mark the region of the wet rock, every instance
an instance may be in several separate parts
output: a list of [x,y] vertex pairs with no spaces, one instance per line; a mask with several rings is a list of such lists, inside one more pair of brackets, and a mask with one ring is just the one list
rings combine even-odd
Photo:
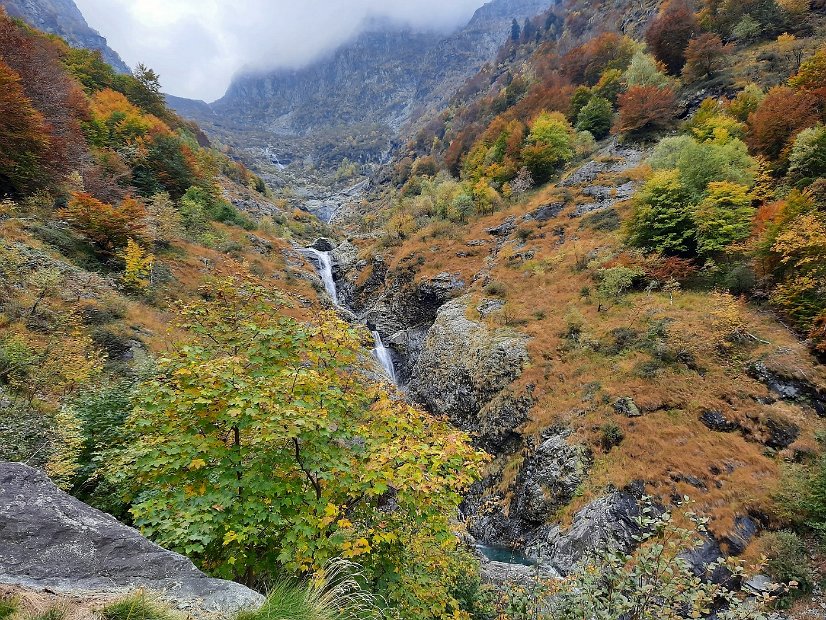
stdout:
[[479,428],[480,411],[521,374],[528,359],[525,337],[502,330],[490,330],[485,325],[468,319],[466,315],[469,298],[463,297],[449,302],[440,308],[435,321],[428,333],[412,374],[409,389],[411,396],[437,415],[448,415],[458,427],[472,432]]
[[514,217],[509,217],[500,225],[492,228],[486,229],[486,232],[491,235],[497,237],[508,237],[516,228],[516,221]]
[[591,462],[590,452],[583,446],[568,443],[569,431],[550,436],[526,459],[517,477],[515,495],[511,507],[511,515],[520,518],[536,525],[541,525],[572,500],[578,488],[586,478]]
[[401,384],[406,384],[411,377],[415,363],[421,353],[430,325],[421,325],[404,330],[395,333],[386,340],[385,345],[395,353],[397,358],[396,367],[397,380]]
[[60,490],[41,472],[21,464],[0,463],[0,583],[65,592],[115,592],[143,588],[170,596],[176,603],[192,604],[205,610],[230,615],[241,609],[259,606],[263,601],[262,595],[236,583],[208,577],[183,556],[166,550],[144,538],[135,530],[123,525],[110,516],[88,506]]
[[819,416],[826,417],[826,387],[812,383],[801,373],[791,373],[782,369],[772,368],[763,361],[756,361],[749,366],[748,373],[751,377],[763,383],[783,400],[806,404],[814,408]]
[[768,438],[764,443],[769,447],[780,450],[787,448],[796,441],[800,433],[800,428],[795,424],[788,420],[776,417],[772,417],[765,420],[764,425],[765,429],[768,434]]
[[641,417],[643,414],[632,398],[628,397],[621,397],[614,404],[614,410],[619,414],[630,418]]
[[779,592],[780,589],[778,585],[772,581],[770,577],[762,574],[758,574],[747,580],[743,585],[743,589],[750,594],[757,596],[770,596]]
[[318,238],[310,247],[320,252],[332,252],[335,248],[335,244],[330,240],[326,238]]
[[707,486],[704,481],[699,478],[695,476],[679,473],[671,473],[669,477],[672,481],[677,482],[683,482],[703,491],[707,490]]
[[742,555],[759,531],[759,526],[753,519],[745,515],[736,516],[733,530],[721,540],[730,555],[738,556]]
[[711,583],[731,585],[732,574],[726,567],[717,565],[724,556],[719,543],[711,535],[706,535],[702,544],[684,553],[680,556],[687,564],[693,574],[698,577]]
[[729,433],[737,430],[741,427],[735,422],[728,420],[722,412],[718,410],[704,410],[700,415],[700,421],[709,429],[716,432]]
[[526,216],[525,215],[525,220],[531,220],[539,222],[545,222],[558,216],[561,211],[565,208],[566,204],[565,202],[560,201],[558,202],[554,202],[541,206]]
[[481,565],[481,575],[482,583],[497,586],[519,585],[528,586],[539,581],[546,581],[550,579],[559,578],[559,574],[549,567],[539,566],[530,566],[526,565],[482,560]]
[[526,554],[543,565],[548,565],[564,576],[570,574],[583,559],[596,550],[612,547],[627,552],[631,551],[636,544],[635,539],[641,532],[637,520],[641,512],[638,496],[629,490],[616,492],[593,502],[574,515],[573,525],[564,533],[559,526],[547,526],[539,530],[536,537],[526,550]]

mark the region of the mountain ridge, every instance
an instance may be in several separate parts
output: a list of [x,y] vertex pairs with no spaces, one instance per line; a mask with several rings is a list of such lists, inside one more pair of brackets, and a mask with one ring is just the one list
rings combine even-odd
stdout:
[[81,11],[72,0],[0,0],[0,6],[4,7],[11,17],[22,19],[31,26],[48,33],[59,35],[72,47],[96,50],[100,51],[105,61],[121,73],[131,73],[130,69],[117,52],[109,46],[106,38],[89,26]]

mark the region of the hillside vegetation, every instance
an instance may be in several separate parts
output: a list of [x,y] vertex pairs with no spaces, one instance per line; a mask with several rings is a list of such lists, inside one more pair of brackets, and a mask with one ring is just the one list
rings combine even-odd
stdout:
[[[117,75],[96,52],[75,49],[0,13],[0,456],[44,468],[61,487],[195,561],[203,571],[273,593],[264,608],[238,620],[291,617],[510,620],[533,618],[764,618],[768,607],[789,607],[802,618],[820,604],[826,530],[826,95],[826,20],[821,3],[799,0],[591,2],[570,0],[513,27],[497,58],[462,86],[444,110],[420,122],[420,130],[334,231],[272,196],[265,182],[167,107],[152,69]],[[309,245],[330,251],[340,295],[334,310],[302,249]],[[376,330],[394,354],[401,385],[386,385],[369,353],[373,343],[363,323]],[[62,618],[30,609],[24,595],[0,593],[0,618]],[[475,543],[507,548],[535,562],[532,568],[496,564],[473,552]],[[108,618],[132,618],[129,601],[85,609]],[[172,616],[141,599],[146,620]]]
[[[767,531],[792,528],[805,537],[823,527],[817,496],[823,469],[826,291],[826,198],[823,178],[825,20],[820,6],[787,2],[708,3],[694,7],[681,2],[612,4],[618,20],[606,19],[602,3],[569,2],[515,28],[498,59],[460,89],[451,106],[419,133],[372,204],[351,212],[352,241],[369,267],[352,278],[366,290],[380,277],[389,295],[411,276],[421,286],[445,274],[468,285],[461,300],[468,320],[483,324],[498,339],[527,337],[528,362],[506,389],[508,395],[530,395],[529,414],[514,421],[518,442],[491,443],[491,424],[512,428],[497,413],[502,394],[453,419],[497,456],[484,483],[482,504],[471,506],[471,531],[495,543],[541,549],[542,522],[569,524],[580,509],[609,492],[643,483],[647,492],[667,503],[690,495],[723,547],[748,557],[779,553],[771,533],[744,548],[734,541],[746,515]],[[567,444],[586,449],[585,470],[569,493],[554,485],[568,482],[538,479],[547,507],[540,518],[528,503],[542,443],[567,428]],[[414,371],[411,392],[432,403]],[[405,337],[391,335],[401,359],[408,355]],[[802,389],[793,394],[781,388],[794,383]],[[621,20],[626,35],[610,29]]]

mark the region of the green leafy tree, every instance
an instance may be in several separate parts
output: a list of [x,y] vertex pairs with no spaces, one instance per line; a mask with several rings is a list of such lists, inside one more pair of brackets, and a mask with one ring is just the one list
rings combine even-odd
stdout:
[[803,185],[808,185],[817,179],[826,176],[826,126],[819,125],[802,131],[796,138],[790,157],[789,175]]
[[593,95],[591,88],[584,86],[580,86],[574,91],[571,100],[569,115],[570,118],[575,120],[578,116],[579,113],[591,99]]
[[698,251],[702,254],[710,254],[724,250],[733,243],[749,238],[754,211],[748,186],[723,181],[710,183],[706,197],[698,206],[694,214],[697,231]]
[[482,456],[469,447],[466,435],[392,397],[361,374],[363,334],[330,314],[314,325],[300,323],[283,311],[282,302],[250,275],[242,274],[216,280],[202,290],[203,300],[180,308],[181,326],[192,338],[188,344],[175,348],[158,363],[158,375],[140,387],[135,410],[127,422],[127,443],[111,471],[117,483],[133,491],[132,513],[137,526],[156,541],[193,557],[211,572],[257,584],[278,568],[300,574],[320,568],[332,557],[358,558],[376,587],[409,618],[463,616],[450,590],[458,571],[457,539],[450,528],[464,488],[478,478]]
[[613,120],[613,109],[610,101],[604,98],[597,96],[593,96],[586,106],[582,108],[577,118],[577,122],[576,129],[580,131],[588,131],[598,140],[603,138],[609,134]]
[[676,170],[658,171],[649,179],[635,197],[632,216],[628,225],[628,243],[634,246],[665,254],[692,254],[696,247],[694,223],[691,214],[691,194]]
[[675,169],[679,171],[681,179],[696,201],[704,196],[709,183],[724,181],[750,186],[754,181],[756,170],[754,160],[749,156],[747,147],[740,139],[731,139],[726,133],[713,140],[700,143],[691,136],[683,135],[663,139],[656,147],[650,159],[650,163],[655,170]]
[[533,121],[527,143],[522,152],[523,158],[534,180],[538,184],[547,182],[556,170],[566,162],[571,160],[574,155],[574,130],[562,114],[557,112],[543,112]]

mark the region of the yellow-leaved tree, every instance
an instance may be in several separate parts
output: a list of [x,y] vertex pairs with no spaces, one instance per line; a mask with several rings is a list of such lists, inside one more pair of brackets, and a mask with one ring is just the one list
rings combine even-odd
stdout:
[[281,298],[246,272],[216,279],[202,289],[200,301],[180,307],[181,327],[191,338],[159,361],[157,376],[142,386],[137,406],[128,422],[126,447],[111,469],[116,482],[130,489],[135,525],[158,542],[189,555],[214,574],[260,585],[278,570],[299,575],[321,569],[331,558],[342,557],[359,561],[374,588],[405,618],[465,618],[456,584],[472,570],[470,557],[461,550],[452,525],[463,489],[477,479],[485,456],[471,448],[465,434],[393,397],[361,371],[366,333],[327,313],[311,324],[290,317]]

